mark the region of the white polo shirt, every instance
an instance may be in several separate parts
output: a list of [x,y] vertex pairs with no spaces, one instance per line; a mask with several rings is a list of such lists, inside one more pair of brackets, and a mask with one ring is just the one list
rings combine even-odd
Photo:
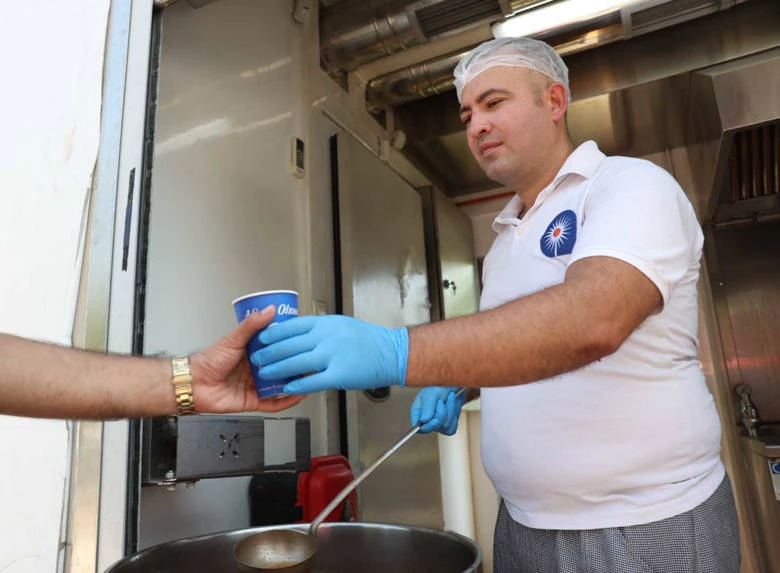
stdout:
[[[567,266],[585,257],[604,256],[619,259],[637,268],[655,284],[663,297],[663,310],[648,317],[613,354],[570,373],[524,385],[482,389],[482,462],[513,519],[530,527],[546,529],[587,529],[635,525],[663,519],[689,510],[706,500],[723,480],[724,468],[720,458],[720,423],[697,358],[697,291],[703,236],[690,202],[671,175],[648,161],[623,157],[606,157],[593,142],[585,142],[570,155],[550,185],[541,192],[532,208],[519,220],[522,201],[516,195],[492,224],[498,235],[484,262],[481,309],[489,309],[564,281]],[[548,325],[552,329],[566,329],[566,323]]]

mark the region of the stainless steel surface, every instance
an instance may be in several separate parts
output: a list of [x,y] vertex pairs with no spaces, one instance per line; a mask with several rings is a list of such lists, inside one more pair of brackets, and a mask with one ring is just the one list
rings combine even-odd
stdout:
[[231,415],[182,416],[169,416],[146,418],[143,422],[143,436],[141,478],[143,485],[167,485],[178,482],[189,482],[202,479],[250,475],[270,471],[284,471],[301,472],[310,470],[311,450],[311,431],[309,418],[275,418],[263,416]]
[[[472,540],[450,532],[424,528],[366,523],[324,523],[319,530],[319,547],[312,573],[478,573],[481,569],[482,555],[480,549]],[[149,549],[117,563],[105,573],[191,573],[197,571],[228,573],[239,573],[247,571],[234,557],[234,549],[239,542],[252,535],[273,528],[263,527],[233,531],[171,542]],[[301,526],[289,525],[283,529],[297,529]]]
[[533,10],[524,11],[503,21],[494,23],[490,29],[495,37],[533,37],[546,40],[559,46],[563,54],[591,48],[597,45],[625,37],[626,31],[630,31],[630,25],[624,25],[622,20],[630,18],[632,7],[637,4],[641,4],[643,0],[624,0],[623,6],[615,5],[604,7],[596,5],[586,12],[581,12],[576,8],[584,6],[575,0],[560,0],[556,2],[543,4]]
[[[555,28],[543,29],[528,35],[551,43],[562,56],[571,55],[607,45],[620,40],[632,39],[633,48],[622,41],[607,57],[609,65],[604,67],[604,59],[595,62],[583,55],[584,64],[580,62],[570,65],[573,98],[581,98],[616,90],[690,70],[723,58],[702,61],[702,57],[710,57],[713,51],[712,28],[728,17],[726,13],[681,25],[686,22],[733,6],[733,2],[715,3],[708,0],[700,3],[699,9],[694,9],[686,2],[667,2],[650,9],[640,9],[648,3],[640,2],[584,20],[562,20]],[[459,59],[471,49],[473,45],[464,45],[459,49],[370,79],[366,88],[367,108],[374,111],[447,91],[452,87],[452,72]],[[705,51],[679,49],[678,43],[706,43]],[[664,32],[662,41],[654,34],[655,39],[639,41],[639,36],[674,26]],[[610,85],[590,88],[588,84],[606,79]],[[658,51],[675,57],[661,58]],[[753,39],[739,39],[744,43],[752,43]],[[686,33],[679,32],[683,27],[690,27]],[[624,51],[630,51],[631,55],[619,56]]]
[[438,320],[471,314],[477,312],[479,300],[479,283],[472,221],[455,204],[452,200],[436,189],[428,187],[419,190],[422,198],[425,212],[426,236],[426,248],[428,261],[429,295],[432,304],[431,315],[433,320]]
[[[374,463],[364,470],[341,490],[312,521],[306,534],[295,531],[281,531],[271,530],[258,533],[242,541],[236,548],[236,557],[243,564],[260,571],[278,570],[292,573],[308,571],[309,565],[314,559],[317,549],[317,530],[332,511],[389,457],[420,431],[421,425],[417,425],[383,453]],[[465,390],[461,389],[458,394],[462,394]]]
[[[471,220],[462,213],[449,198],[437,191],[435,197],[437,214],[436,218],[442,283],[445,287],[441,294],[443,305],[443,318],[453,318],[477,313],[479,305],[479,285],[473,233]],[[448,289],[444,280],[451,284]]]
[[359,2],[348,2],[339,4],[330,9],[326,7],[320,11],[320,50],[323,61],[330,71],[336,73],[356,68],[361,64],[404,49],[424,41],[421,30],[417,27],[413,9],[407,10],[405,4],[419,4],[415,2],[384,0],[372,0]]
[[469,49],[456,51],[434,59],[415,64],[370,80],[366,87],[366,101],[367,109],[375,113],[386,107],[390,107],[418,99],[442,93],[451,90],[453,86],[453,71],[459,60],[468,53]]
[[[762,573],[765,569],[763,565],[763,552],[758,535],[759,523],[753,499],[753,487],[743,444],[739,431],[739,419],[738,412],[733,403],[733,392],[726,369],[727,341],[719,332],[719,323],[722,319],[717,283],[712,282],[708,257],[703,257],[699,294],[699,348],[698,357],[701,362],[703,372],[719,413],[722,433],[722,447],[721,456],[731,479],[738,511],[743,573]],[[708,236],[704,245],[709,245],[710,241]]]
[[[780,323],[780,269],[777,264],[776,241],[780,240],[780,225],[760,223],[742,227],[709,230],[706,237],[707,257],[723,359],[712,366],[727,375],[727,383],[734,389],[746,384],[751,390],[751,400],[763,419],[780,420],[780,359],[777,347]],[[742,484],[740,494],[742,501],[740,511],[750,531],[744,541],[752,551],[759,571],[780,571],[780,551],[776,541],[780,531],[780,513],[770,480],[767,458],[780,455],[777,427],[763,422],[758,424],[749,407],[745,409],[747,423],[754,426],[755,438],[744,436],[739,439],[740,449],[731,470]],[[724,417],[724,431],[727,436],[737,433],[738,419],[725,424],[729,417]],[[739,404],[732,391],[731,402],[721,406],[737,412]]]
[[734,340],[732,345],[724,345],[731,386],[743,383],[750,387],[752,400],[764,420],[780,420],[780,328],[780,267],[777,263],[777,245],[780,240],[780,224],[758,224],[748,227],[715,231],[707,238],[711,241],[710,272],[713,282],[718,284],[721,303],[720,333]]
[[[341,253],[342,257],[343,313],[389,327],[422,324],[430,321],[422,207],[419,195],[359,142],[346,134],[337,135]],[[421,436],[387,462],[380,473],[359,488],[360,519],[367,521],[441,527],[442,519],[437,440],[434,435]],[[389,400],[378,402],[359,392],[347,393],[349,458],[356,474],[367,467],[408,427],[409,409],[416,393],[415,389],[391,387]]]
[[[336,73],[353,70],[378,59],[446,37],[452,47],[448,55],[426,53],[424,45],[412,66],[381,78],[373,87],[368,106],[375,109],[426,96],[451,87],[451,72],[455,64],[447,65],[456,55],[491,37],[489,30],[481,31],[482,24],[493,22],[495,27],[502,27],[502,18],[514,15],[522,19],[526,14],[548,9],[555,4],[566,4],[560,0],[384,0],[349,2],[323,8],[321,23],[321,54],[327,68]],[[627,0],[624,6],[599,12],[585,18],[565,12],[559,21],[524,35],[545,39],[557,47],[562,54],[573,53],[670,26],[733,6],[733,1],[701,0],[697,2]],[[415,87],[409,87],[410,78],[415,81]]]
[[[692,154],[692,166],[698,179],[702,182],[697,199],[703,218],[724,221],[778,211],[777,180],[774,172],[768,179],[768,183],[774,183],[775,189],[768,188],[758,196],[750,189],[753,182],[761,181],[761,177],[753,168],[753,159],[760,166],[763,159],[757,152],[749,159],[749,144],[741,145],[741,139],[762,133],[767,123],[776,122],[780,117],[780,88],[776,81],[780,64],[780,48],[776,47],[756,54],[692,73],[691,100],[700,104],[693,108],[689,130],[691,143],[698,151]],[[773,162],[769,157],[765,165],[776,171],[779,160],[775,157]],[[768,131],[778,131],[777,125]],[[773,140],[768,147],[776,147]],[[748,133],[738,133],[747,128]]]
[[[415,46],[444,35],[453,35],[483,23],[501,19],[506,8],[497,0],[355,0],[325,7],[321,10],[320,47],[322,60],[331,72],[338,73],[353,70],[368,62]],[[545,0],[526,1],[522,4],[537,4]]]
[[[109,306],[114,244],[114,221],[118,189],[119,167],[131,9],[131,1],[119,1],[111,2],[107,34],[99,148],[94,187],[92,191],[87,252],[84,258],[86,266],[85,342],[84,348],[105,353],[108,347]],[[73,437],[67,518],[66,545],[64,567],[65,573],[94,573],[97,565],[98,549],[98,527],[100,507],[100,492],[102,436],[103,425],[99,422],[75,421],[71,432]]]
[[235,556],[238,562],[252,571],[263,572],[294,573],[308,573],[313,566],[318,546],[316,539],[312,534],[290,528],[285,529],[273,529],[257,533],[245,538],[235,545]]
[[[780,48],[776,47],[762,52],[697,71],[695,76],[704,81],[708,80],[712,98],[718,111],[718,117],[713,119],[714,124],[722,131],[738,130],[766,123],[780,118],[780,88],[777,81],[777,70],[780,65]],[[712,110],[710,105],[705,109]]]
[[[229,0],[214,2],[197,11],[184,1],[163,9],[158,91],[151,179],[144,337],[144,354],[183,354],[202,348],[236,327],[230,301],[243,293],[283,288],[301,292],[301,312],[311,312],[310,277],[307,268],[311,247],[306,182],[293,176],[290,169],[290,142],[304,133],[307,90],[301,87],[307,62],[301,53],[306,27],[292,20],[290,0]],[[139,547],[214,531],[238,529],[250,525],[250,509],[247,496],[249,476],[201,480],[195,488],[170,491],[155,486],[141,489]],[[310,418],[312,426],[312,453],[325,454],[324,396],[312,396],[282,415]]]
[[[780,45],[780,4],[770,0],[753,0],[727,10],[623,41],[564,57],[569,68],[573,100],[568,113],[569,124],[575,143],[594,138],[607,153],[642,156],[690,146],[696,180],[707,180],[699,174],[712,169],[699,167],[699,155],[706,159],[707,151],[702,134],[688,137],[689,122],[703,114],[708,103],[699,96],[690,96],[693,89],[691,72],[773,49]],[[432,182],[452,198],[498,187],[483,174],[468,150],[464,129],[457,117],[458,104],[453,89],[394,107],[395,129],[401,129],[408,135],[404,151]],[[427,86],[403,79],[401,83],[423,93]],[[433,85],[442,86],[443,77],[439,69]],[[382,79],[382,93],[392,93],[392,88]],[[415,67],[415,77],[421,79],[417,70],[428,70],[419,63]],[[778,74],[769,73],[764,76],[768,82]],[[749,102],[765,96],[757,96],[750,96]],[[693,197],[698,207],[699,197]]]

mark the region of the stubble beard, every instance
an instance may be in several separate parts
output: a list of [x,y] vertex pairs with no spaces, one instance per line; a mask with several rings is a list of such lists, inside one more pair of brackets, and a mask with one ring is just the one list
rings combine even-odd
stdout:
[[517,180],[521,170],[517,164],[517,160],[503,157],[490,161],[486,161],[482,164],[482,168],[485,173],[490,179],[507,187],[512,187]]

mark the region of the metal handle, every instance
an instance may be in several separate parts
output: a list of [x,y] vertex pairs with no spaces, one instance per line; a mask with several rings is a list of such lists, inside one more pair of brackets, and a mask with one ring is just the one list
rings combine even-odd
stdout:
[[[396,443],[387,450],[370,466],[344,488],[315,518],[312,522],[309,529],[310,535],[316,535],[316,531],[319,526],[330,513],[363,481],[383,462],[394,453],[421,429],[422,423],[414,427]],[[459,396],[465,392],[465,388],[460,388],[455,396]]]
[[383,462],[396,451],[420,430],[421,426],[419,425],[410,430],[405,436],[394,445],[382,454],[371,466],[364,471],[341,491],[312,522],[309,529],[310,534],[315,535],[316,530],[323,521],[357,486]]

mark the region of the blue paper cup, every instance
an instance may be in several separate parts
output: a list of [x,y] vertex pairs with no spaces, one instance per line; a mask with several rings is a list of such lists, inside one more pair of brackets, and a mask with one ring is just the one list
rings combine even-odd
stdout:
[[[260,311],[272,303],[276,308],[276,315],[267,328],[271,328],[282,322],[298,316],[298,292],[289,290],[274,290],[248,294],[235,299],[232,303],[237,320],[241,322],[251,313]],[[255,383],[258,397],[263,398],[275,397],[284,395],[283,390],[284,384],[296,378],[290,378],[271,381],[262,380],[259,376],[259,368],[251,364],[252,373]],[[259,341],[259,336],[254,335],[246,346],[246,351],[248,356],[265,346]]]

